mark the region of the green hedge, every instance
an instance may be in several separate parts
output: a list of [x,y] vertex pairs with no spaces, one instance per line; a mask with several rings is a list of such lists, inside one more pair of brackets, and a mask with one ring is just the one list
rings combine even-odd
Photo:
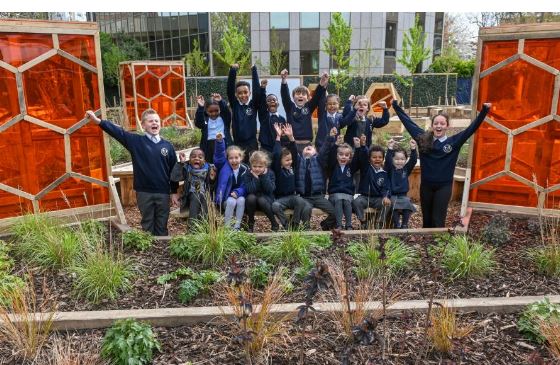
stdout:
[[[441,103],[445,102],[445,98],[446,80],[448,75],[447,95],[450,101],[451,96],[455,96],[457,87],[457,74],[414,74],[413,99],[413,106],[425,106],[438,104],[438,100],[441,96]],[[364,93],[366,92],[370,84],[374,82],[392,82],[408,107],[409,88],[404,86],[394,75],[380,75],[366,78],[364,84],[361,77],[353,77],[348,86],[340,92],[341,100],[345,100],[352,94],[358,95],[362,93],[362,85],[365,84]],[[212,92],[217,92],[225,96],[226,90],[227,77],[215,77],[211,78],[186,78],[187,99],[190,106],[190,98],[196,96],[196,89],[200,95],[209,96]],[[312,76],[303,76],[304,85],[308,85],[312,83],[318,83],[320,77]]]

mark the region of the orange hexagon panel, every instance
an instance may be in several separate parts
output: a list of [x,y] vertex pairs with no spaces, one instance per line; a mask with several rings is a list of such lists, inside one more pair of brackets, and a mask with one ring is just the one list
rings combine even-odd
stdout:
[[480,68],[481,72],[519,53],[519,59],[511,59],[488,72],[482,73],[479,83],[476,104],[479,111],[483,102],[492,102],[492,110],[486,117],[498,125],[484,123],[475,135],[469,201],[485,203],[529,207],[537,207],[540,195],[545,208],[560,209],[560,122],[556,120],[560,105],[559,96],[560,38],[546,39],[522,39],[491,41],[485,41],[482,48]]
[[99,77],[96,71],[97,63],[96,46],[93,29],[89,35],[83,34],[59,34],[53,29],[54,35],[49,33],[0,33],[0,59],[7,64],[0,64],[0,184],[0,218],[14,217],[30,212],[74,208],[108,203],[110,198],[108,187],[108,173],[103,131],[95,125],[87,124],[79,128],[73,127],[84,120],[85,111],[101,109]]
[[125,95],[125,108],[127,125],[128,129],[135,130],[140,128],[141,116],[146,109],[153,108],[158,112],[163,126],[175,125],[180,126],[187,126],[185,86],[184,76],[184,66],[182,62],[172,61],[132,61],[120,63],[121,95]]

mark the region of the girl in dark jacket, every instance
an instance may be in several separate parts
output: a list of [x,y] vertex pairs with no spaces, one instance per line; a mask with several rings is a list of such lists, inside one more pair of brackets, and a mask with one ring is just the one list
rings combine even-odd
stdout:
[[268,168],[270,164],[270,160],[267,153],[262,151],[254,151],[249,158],[250,164],[250,172],[244,175],[243,184],[246,194],[246,210],[248,217],[248,231],[253,232],[255,220],[254,218],[257,208],[265,213],[269,220],[273,231],[278,231],[279,227],[272,210],[272,203],[274,202],[275,180],[274,172]]

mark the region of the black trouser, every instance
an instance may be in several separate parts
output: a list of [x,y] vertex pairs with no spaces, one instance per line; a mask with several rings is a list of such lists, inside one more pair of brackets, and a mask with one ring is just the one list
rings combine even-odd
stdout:
[[244,158],[243,162],[247,164],[248,162],[249,164],[249,158],[252,152],[258,150],[258,143],[256,139],[255,140],[246,142],[237,142],[233,144],[236,145],[241,148],[244,152]]
[[193,220],[203,220],[207,214],[207,205],[206,198],[205,194],[201,193],[189,192],[187,198],[187,205],[189,213],[188,224],[189,230],[192,226]]
[[294,195],[280,197],[275,200],[272,205],[272,209],[276,216],[279,220],[281,225],[286,229],[288,229],[288,219],[287,219],[284,211],[287,209],[292,209],[293,213],[291,221],[293,226],[295,227],[299,226],[301,220],[302,214],[306,204],[305,200],[299,196],[294,194]]
[[207,145],[205,153],[205,158],[206,162],[211,163],[213,163],[213,160],[215,148],[215,140],[208,140],[207,143]]
[[420,191],[420,196],[421,208],[423,216],[423,228],[438,228],[445,227],[445,223],[448,205],[452,194],[452,183],[442,184],[433,184],[421,182]]
[[375,221],[374,225],[376,229],[380,229],[385,228],[385,223],[388,212],[389,214],[390,207],[383,204],[383,197],[371,197],[363,195],[360,195],[352,201],[352,206],[355,213],[357,217],[360,221],[362,225],[367,224],[366,219],[365,210],[368,208],[372,208],[376,209]]
[[328,215],[320,224],[323,230],[329,230],[336,227],[336,220],[334,214],[334,208],[332,204],[322,195],[316,195],[310,196],[303,197],[306,202],[306,206],[302,213],[302,220],[305,227],[309,226],[310,219],[313,207],[321,210]]
[[[411,213],[411,211],[407,209],[398,209],[400,210],[393,209],[392,214],[392,220],[395,227],[396,228],[408,228],[408,224]],[[402,223],[401,220],[401,215],[402,217]]]
[[248,194],[245,199],[245,211],[248,217],[248,225],[251,230],[254,226],[255,218],[255,213],[257,209],[258,209],[264,213],[270,221],[273,229],[278,229],[278,224],[272,210],[272,205],[271,201],[267,198],[263,196],[258,196],[254,194]]
[[170,194],[153,193],[141,192],[136,192],[137,202],[142,217],[141,222],[142,229],[156,236],[167,236],[168,234],[167,226],[170,209],[169,203],[170,199]]

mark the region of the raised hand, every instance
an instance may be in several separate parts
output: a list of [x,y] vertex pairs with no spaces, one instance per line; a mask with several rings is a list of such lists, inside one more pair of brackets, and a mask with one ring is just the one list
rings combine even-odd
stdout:
[[217,102],[218,102],[222,101],[222,97],[221,94],[217,93],[212,93],[211,95],[213,100]]
[[394,149],[394,147],[396,143],[396,142],[392,137],[387,143],[388,149],[390,149],[390,150]]
[[283,129],[284,134],[288,137],[290,141],[292,141],[294,140],[292,126],[290,125],[292,124],[286,123],[283,128],[282,131]]
[[366,140],[367,140],[365,135],[363,133],[360,137],[360,146],[366,146]]
[[491,108],[492,104],[493,103],[487,102],[482,105],[486,107],[489,109]]
[[287,83],[288,71],[287,69],[283,69],[280,73],[281,79],[282,79],[282,83]]
[[179,153],[179,158],[180,162],[184,163],[185,161],[186,163],[187,159],[186,153],[182,152]]
[[319,84],[324,87],[326,87],[328,83],[330,75],[326,72],[323,72],[321,75],[320,81]]
[[231,68],[235,69],[233,70],[238,70],[239,68],[239,64],[235,63],[231,65]]
[[413,139],[411,139],[409,143],[410,145],[411,150],[415,150],[417,147],[417,142]]
[[279,123],[274,123],[273,127],[276,133],[276,140],[279,141],[282,134],[282,128]]
[[384,101],[380,101],[376,103],[378,104],[377,105],[384,109],[387,109],[387,103]]
[[268,83],[268,80],[267,79],[263,79],[262,81],[261,79],[260,86],[262,88],[266,88]]
[[221,133],[217,133],[216,136],[216,141],[218,142],[222,142],[223,140],[223,135]]
[[336,127],[332,127],[334,128],[331,128],[330,132],[330,136],[332,137],[336,137],[337,133],[338,135],[338,129]]
[[348,100],[353,102],[355,99],[355,95],[350,95],[348,99]]
[[87,110],[85,116],[85,118],[87,118],[91,121],[92,121],[96,124],[100,124],[101,120],[102,119],[98,118],[92,110]]
[[199,95],[196,97],[197,103],[200,107],[204,107],[205,103],[205,98],[201,95]]
[[355,148],[359,148],[360,146],[360,138],[356,137],[353,137],[353,141],[354,145]]

